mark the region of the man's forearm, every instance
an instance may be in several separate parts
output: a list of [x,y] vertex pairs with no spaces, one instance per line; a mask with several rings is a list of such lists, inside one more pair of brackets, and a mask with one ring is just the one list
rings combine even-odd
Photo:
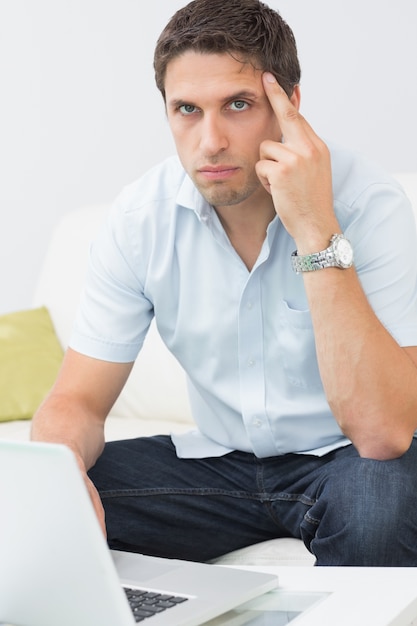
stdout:
[[396,342],[379,321],[369,304],[357,277],[355,270],[328,269],[303,274],[314,327],[317,355],[321,376],[328,402],[343,432],[355,445],[362,456],[384,459],[398,457],[407,450],[417,425],[417,368],[405,351]]
[[84,407],[78,406],[74,398],[68,398],[58,395],[50,395],[39,409],[33,418],[31,430],[31,440],[65,444],[74,452],[81,469],[88,470],[92,467],[103,450],[104,444],[104,421],[88,413]]
[[52,391],[34,416],[31,437],[35,440],[61,443],[70,447],[76,456],[81,468],[87,470],[94,465],[104,446],[104,425],[106,417],[117,398],[131,370],[133,363],[117,363],[107,362],[85,356],[68,348],[61,369]]

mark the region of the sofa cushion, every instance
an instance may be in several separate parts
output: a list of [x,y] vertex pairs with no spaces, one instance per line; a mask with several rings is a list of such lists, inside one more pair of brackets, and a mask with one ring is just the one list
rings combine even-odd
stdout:
[[51,387],[57,375],[63,356],[63,350],[58,340],[47,307],[41,307],[7,314],[0,316],[0,422],[16,420],[30,419]]
[[307,549],[301,540],[287,537],[285,538],[268,540],[257,544],[236,550],[210,561],[215,564],[240,566],[238,565],[274,565],[305,566],[314,565],[316,559]]

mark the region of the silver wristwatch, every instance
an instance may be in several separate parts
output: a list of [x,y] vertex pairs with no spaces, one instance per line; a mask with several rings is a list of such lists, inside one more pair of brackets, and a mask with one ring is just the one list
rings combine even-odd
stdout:
[[353,249],[348,239],[342,234],[335,234],[331,237],[330,246],[326,249],[319,252],[306,255],[298,255],[296,250],[291,256],[292,266],[295,272],[298,273],[314,271],[330,267],[334,267],[342,269],[346,269],[352,266],[353,262]]

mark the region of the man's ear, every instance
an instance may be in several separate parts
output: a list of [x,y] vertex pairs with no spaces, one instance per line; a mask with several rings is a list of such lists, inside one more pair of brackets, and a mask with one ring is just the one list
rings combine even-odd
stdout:
[[299,85],[296,85],[290,98],[290,100],[294,107],[298,110],[300,109],[301,94],[300,87]]

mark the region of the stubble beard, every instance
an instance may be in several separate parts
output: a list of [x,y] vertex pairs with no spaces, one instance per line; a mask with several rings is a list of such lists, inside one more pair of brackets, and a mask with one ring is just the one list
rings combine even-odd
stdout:
[[195,185],[207,202],[215,208],[220,207],[238,205],[246,200],[258,190],[261,185],[260,181],[256,178],[249,181],[242,187],[236,188],[232,188],[226,183],[221,182],[215,183],[205,186],[203,186],[194,181]]

